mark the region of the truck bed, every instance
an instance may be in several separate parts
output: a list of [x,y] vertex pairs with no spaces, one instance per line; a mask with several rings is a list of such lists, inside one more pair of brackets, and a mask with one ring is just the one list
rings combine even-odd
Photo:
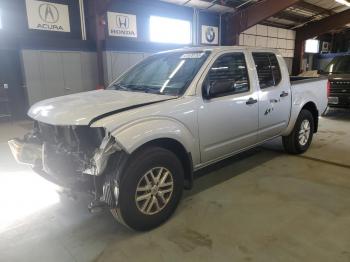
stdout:
[[312,77],[296,76],[290,76],[290,81],[292,85],[295,84],[310,82],[312,82],[327,79],[324,77]]
[[320,114],[321,114],[326,110],[328,101],[327,96],[327,86],[328,78],[324,77],[307,77],[291,76],[290,78],[292,95],[293,103],[297,103],[301,98],[301,97],[305,96],[309,97],[311,101],[315,101],[315,102]]

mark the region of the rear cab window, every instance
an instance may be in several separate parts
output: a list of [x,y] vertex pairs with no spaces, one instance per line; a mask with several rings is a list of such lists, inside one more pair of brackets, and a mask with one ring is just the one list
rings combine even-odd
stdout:
[[276,86],[281,82],[281,72],[279,64],[276,56],[274,53],[262,52],[253,52],[252,54],[257,72],[259,81],[260,88],[263,89],[271,87]]

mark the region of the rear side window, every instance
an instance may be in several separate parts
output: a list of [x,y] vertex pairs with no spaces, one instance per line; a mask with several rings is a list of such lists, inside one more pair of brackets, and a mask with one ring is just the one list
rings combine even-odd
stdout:
[[232,54],[227,54],[220,57],[215,61],[208,74],[207,80],[210,84],[216,81],[232,81],[232,87],[230,91],[226,95],[249,91],[249,84],[248,73],[244,53],[230,53]]
[[281,73],[278,61],[275,54],[271,53],[253,53],[253,58],[255,63],[258,76],[259,80],[260,88],[262,89],[278,85],[280,83],[281,79]]

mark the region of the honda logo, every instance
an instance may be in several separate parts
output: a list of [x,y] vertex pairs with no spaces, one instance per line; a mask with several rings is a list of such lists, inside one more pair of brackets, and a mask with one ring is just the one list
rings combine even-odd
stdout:
[[117,15],[116,18],[116,24],[118,28],[128,29],[129,27],[129,18],[126,16]]
[[110,36],[127,37],[131,37],[136,38],[137,36],[137,24],[136,15],[130,14],[111,12],[107,12],[108,28],[109,34]]
[[59,19],[59,14],[58,10],[54,5],[47,3],[43,4],[42,3],[39,7],[39,15],[42,20],[47,23],[57,23]]

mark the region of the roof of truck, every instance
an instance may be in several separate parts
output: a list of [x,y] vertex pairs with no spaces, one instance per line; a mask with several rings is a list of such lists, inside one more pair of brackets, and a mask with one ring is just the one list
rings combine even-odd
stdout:
[[190,46],[188,47],[187,47],[160,52],[160,53],[171,52],[184,52],[188,51],[192,52],[205,51],[217,52],[235,50],[239,50],[258,51],[266,51],[278,53],[278,50],[270,48],[255,47],[247,46]]

